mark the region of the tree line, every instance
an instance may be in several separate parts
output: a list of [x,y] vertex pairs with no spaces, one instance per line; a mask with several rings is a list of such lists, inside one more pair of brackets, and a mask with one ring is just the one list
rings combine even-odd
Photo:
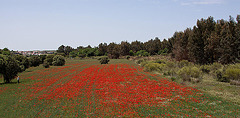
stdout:
[[20,71],[21,72],[22,72],[26,70],[27,68],[32,67],[36,67],[40,65],[41,64],[43,64],[44,67],[47,68],[51,65],[57,66],[61,66],[65,64],[65,60],[63,56],[57,55],[33,55],[29,57],[28,57],[21,55],[17,55],[15,54],[7,48],[3,48],[5,49],[0,49],[0,74],[2,74],[4,79],[4,83],[10,83],[12,79],[14,79]]
[[74,57],[79,56],[79,57],[102,56],[104,55],[110,58],[117,58],[128,55],[133,56],[145,56],[154,55],[169,54],[178,61],[185,60],[199,64],[211,64],[217,62],[224,64],[239,62],[240,56],[240,16],[239,14],[235,20],[230,16],[228,21],[222,19],[215,21],[213,17],[208,17],[207,19],[203,19],[197,20],[196,26],[192,28],[188,28],[183,31],[175,32],[171,38],[161,40],[157,37],[146,42],[135,41],[131,42],[123,41],[119,44],[113,42],[109,44],[105,43],[101,43],[96,47],[91,47],[90,45],[86,47],[80,46],[75,49],[70,46],[66,46],[62,45],[58,48],[57,52],[65,56]]

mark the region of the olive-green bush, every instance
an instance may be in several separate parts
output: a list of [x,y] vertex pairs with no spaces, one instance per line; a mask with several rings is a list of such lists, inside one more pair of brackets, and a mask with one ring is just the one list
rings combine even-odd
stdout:
[[230,79],[231,80],[236,80],[240,81],[240,69],[234,68],[229,68],[225,71],[225,75],[224,73],[225,77],[226,77]]
[[154,71],[158,71],[160,69],[158,68],[160,64],[156,63],[148,63],[144,65],[144,71],[150,72]]
[[111,61],[107,58],[109,57],[103,57],[100,59],[100,63],[103,64],[108,64],[109,61]]
[[187,60],[183,60],[179,62],[178,61],[178,66],[179,68],[183,68],[184,66],[188,66],[190,62],[187,61]]
[[55,55],[57,56],[54,56],[52,64],[55,66],[63,66],[65,63],[65,58],[64,57],[60,55]]
[[201,74],[201,72],[199,68],[195,67],[186,66],[184,67],[179,70],[178,71],[177,73],[180,78],[184,81],[189,81],[196,80],[196,82],[198,82],[202,79]]
[[50,65],[47,59],[45,59],[43,63],[43,67],[45,68],[49,68],[50,66]]

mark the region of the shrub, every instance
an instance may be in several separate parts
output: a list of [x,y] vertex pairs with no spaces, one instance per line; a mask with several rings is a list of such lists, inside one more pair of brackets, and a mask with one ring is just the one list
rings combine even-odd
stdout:
[[29,60],[30,66],[34,66],[35,67],[40,65],[41,61],[40,57],[38,56],[31,56]]
[[55,55],[57,56],[54,56],[53,61],[53,65],[56,66],[63,66],[65,64],[65,60],[63,56],[59,55]]
[[200,69],[196,67],[192,67],[191,70],[190,74],[191,72],[190,76],[191,74],[191,77],[198,78],[200,77],[201,73]]
[[171,77],[171,80],[174,81],[177,79],[175,77]]
[[224,75],[226,75],[224,76],[231,80],[240,80],[240,69],[234,68],[228,68],[225,73]]
[[177,72],[177,73],[179,77],[183,79],[183,81],[190,81],[195,80],[196,82],[200,82],[201,78],[201,72],[199,68],[195,67],[192,67],[186,66],[182,68]]
[[46,61],[49,65],[53,65],[53,59],[55,55],[47,55],[46,59],[43,61],[47,60]]
[[17,61],[13,56],[5,55],[0,55],[0,72],[3,76],[4,78],[4,82],[7,83],[11,82],[12,78],[13,80],[15,76],[16,77],[18,73],[20,70],[20,69],[19,65]]
[[103,57],[100,59],[100,63],[103,64],[108,64],[109,61],[111,61],[107,58],[109,57]]
[[188,66],[190,62],[186,61],[188,60],[183,60],[179,62],[178,63],[178,67],[181,68],[185,66]]
[[45,59],[43,63],[43,67],[45,68],[49,68],[50,66],[47,60]]
[[159,64],[157,63],[148,63],[144,65],[144,71],[150,72],[154,71],[158,71],[159,70],[158,66],[159,68]]
[[223,71],[219,70],[218,70],[214,73],[216,73],[216,77],[217,81],[222,82],[230,82],[230,79],[226,77],[223,73]]
[[212,72],[213,73],[218,70],[222,68],[224,66],[222,64],[215,62],[211,65],[209,66],[211,67],[209,67]]
[[141,59],[139,60],[137,60],[136,63],[139,64],[140,64],[146,60]]
[[191,78],[190,73],[190,68],[188,67],[184,67],[180,69],[180,71],[179,69],[177,73],[180,78],[182,78],[183,81],[191,81],[191,80],[190,76]]
[[133,51],[131,50],[130,49],[129,54],[130,56],[134,56],[135,55]]
[[23,65],[18,66],[20,67],[20,72],[22,72],[26,70],[25,66]]
[[211,70],[209,65],[202,65],[200,68],[202,72],[209,74],[210,70]]
[[164,60],[157,60],[155,62],[160,64],[164,63],[162,64],[166,64],[166,61]]
[[145,50],[141,50],[137,52],[136,51],[136,56],[149,56],[150,54]]
[[141,66],[143,67],[147,64],[151,62],[144,61],[140,63],[140,67]]

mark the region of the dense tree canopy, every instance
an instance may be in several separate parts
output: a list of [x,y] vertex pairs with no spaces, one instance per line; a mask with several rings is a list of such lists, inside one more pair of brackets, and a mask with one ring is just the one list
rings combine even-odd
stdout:
[[234,63],[240,61],[240,15],[238,15],[235,21],[230,15],[229,21],[223,20],[223,19],[215,21],[213,17],[208,17],[207,19],[203,19],[197,20],[196,26],[192,28],[188,28],[183,31],[175,32],[171,38],[167,39],[160,40],[159,38],[151,39],[146,42],[135,41],[131,42],[123,41],[119,44],[113,42],[108,44],[106,43],[101,43],[96,47],[92,48],[91,46],[84,47],[80,46],[76,49],[71,48],[70,46],[61,45],[56,52],[65,54],[67,56],[74,57],[78,56],[80,57],[99,56],[108,55],[109,58],[118,58],[122,56],[130,55],[132,56],[137,54],[142,55],[143,51],[147,55],[167,54],[171,54],[172,57],[179,61],[183,60],[187,60],[195,63],[202,64],[207,64],[215,62],[219,62],[223,64]]

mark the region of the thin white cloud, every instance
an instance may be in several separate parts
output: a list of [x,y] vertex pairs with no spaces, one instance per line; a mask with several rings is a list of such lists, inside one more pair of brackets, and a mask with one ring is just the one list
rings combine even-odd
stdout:
[[219,4],[223,4],[224,2],[224,0],[172,0],[175,2],[180,2],[180,4],[184,6],[189,5],[210,5]]

